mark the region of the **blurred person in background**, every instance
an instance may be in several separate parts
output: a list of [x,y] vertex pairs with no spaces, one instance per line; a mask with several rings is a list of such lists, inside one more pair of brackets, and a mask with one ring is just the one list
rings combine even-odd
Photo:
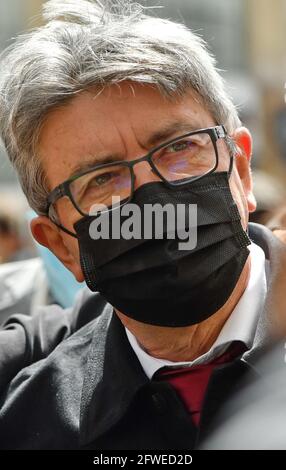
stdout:
[[28,259],[35,256],[35,252],[33,249],[32,244],[24,230],[24,219],[21,205],[17,201],[17,197],[10,194],[4,194],[3,191],[0,195],[0,263],[6,263]]
[[267,227],[271,229],[276,236],[284,243],[286,243],[286,204],[283,204],[275,210],[267,224]]
[[250,222],[262,224],[268,227],[282,242],[286,243],[286,207],[285,203],[286,199],[286,193],[285,188],[279,180],[262,170],[255,169],[252,171],[253,185],[253,191],[257,204],[256,209],[249,217]]
[[[248,223],[248,216],[256,207],[249,165],[252,149],[250,132],[243,127],[203,41],[181,25],[144,15],[139,7],[116,1],[104,5],[100,2],[53,0],[45,5],[47,25],[19,40],[10,50],[2,62],[4,78],[1,83],[0,129],[10,158],[16,168],[30,204],[39,215],[31,224],[34,238],[53,252],[80,282],[85,280],[92,291],[99,289],[91,298],[90,310],[99,317],[60,345],[48,358],[27,368],[14,379],[3,395],[0,423],[1,448],[64,449],[191,449],[199,445],[215,416],[237,389],[246,373],[255,374],[256,353],[272,342],[271,325],[280,310],[285,311],[284,287],[281,274],[286,268],[286,248],[263,226]],[[135,245],[123,239],[91,240],[89,229],[93,220],[88,210],[102,198],[110,201],[116,190],[120,192],[121,202],[130,199],[142,208],[146,202],[196,203],[198,210],[198,243],[196,249],[179,252],[177,240],[137,240]],[[108,214],[114,213],[111,201]]]
[[22,251],[23,247],[21,238],[20,238],[18,229],[17,224],[9,215],[1,213],[0,216],[0,263],[3,263],[16,260],[19,258],[21,259],[23,254]]
[[273,176],[262,170],[256,169],[252,170],[253,188],[253,192],[257,203],[256,210],[250,214],[249,220],[252,222],[262,224],[268,226],[268,222],[272,219],[279,208],[286,200],[286,193],[285,186]]

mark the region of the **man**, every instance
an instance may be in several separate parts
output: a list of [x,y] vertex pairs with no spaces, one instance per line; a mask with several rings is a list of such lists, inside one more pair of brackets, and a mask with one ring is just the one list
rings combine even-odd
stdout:
[[[31,206],[40,215],[30,224],[35,239],[50,249],[81,283],[84,279],[90,288],[100,292],[93,295],[90,307],[98,318],[61,343],[49,357],[25,369],[13,380],[3,396],[0,417],[1,448],[64,449],[192,449],[201,443],[216,414],[246,374],[256,376],[252,362],[258,350],[270,341],[269,321],[277,316],[275,298],[282,296],[278,279],[286,258],[286,248],[261,226],[248,227],[248,213],[255,209],[249,165],[252,142],[248,130],[243,128],[202,40],[182,26],[144,15],[139,8],[112,1],[112,11],[96,2],[72,1],[50,1],[44,6],[47,25],[19,40],[2,61],[1,106],[0,124],[3,139]],[[194,221],[185,219],[184,227],[167,226],[161,222],[161,236],[125,238],[124,231],[130,203],[136,204],[140,216],[150,204],[168,205],[188,212],[188,207],[197,206],[197,245],[180,250],[180,234],[191,230]],[[111,236],[98,238],[94,234],[100,217],[103,225],[110,221]],[[133,219],[145,229],[148,224],[144,218]]]

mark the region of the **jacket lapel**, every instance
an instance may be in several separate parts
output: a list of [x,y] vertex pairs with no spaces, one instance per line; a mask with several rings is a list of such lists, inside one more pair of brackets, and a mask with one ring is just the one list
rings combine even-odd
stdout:
[[123,326],[117,316],[112,311],[110,307],[108,314],[102,321],[101,328],[97,327],[94,334],[93,343],[86,368],[81,407],[80,446],[84,446],[95,440],[110,429],[122,418],[137,392],[143,386],[149,381],[142,368],[135,354],[130,345]]

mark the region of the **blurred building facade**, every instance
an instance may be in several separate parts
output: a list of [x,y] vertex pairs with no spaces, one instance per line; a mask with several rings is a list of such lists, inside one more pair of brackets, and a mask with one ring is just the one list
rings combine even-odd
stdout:
[[260,154],[260,162],[261,167],[286,183],[286,107],[285,98],[286,90],[285,86],[286,80],[286,0],[277,0],[270,2],[266,0],[245,0],[245,19],[249,36],[248,57],[248,73],[254,80],[260,92],[260,111],[259,116],[261,123],[263,135],[263,144]]
[[[42,0],[0,0],[0,51],[2,50],[12,43],[14,37],[23,32],[32,24],[31,19],[41,12]],[[0,147],[0,189],[3,189],[14,192],[16,186],[17,192],[19,189],[15,173],[7,159],[2,144]]]
[[[262,169],[277,177],[281,182],[286,183],[286,106],[285,102],[286,62],[286,0],[224,0],[143,0],[139,3],[149,6],[161,5],[164,7],[154,11],[156,15],[182,21],[205,38],[218,60],[218,66],[225,71],[223,75],[230,87],[231,93],[240,110],[242,119],[254,134],[254,166]],[[41,10],[42,0],[0,0],[0,49],[6,45],[9,38],[39,22],[38,16]],[[13,181],[14,177],[2,154],[0,158],[0,182]]]

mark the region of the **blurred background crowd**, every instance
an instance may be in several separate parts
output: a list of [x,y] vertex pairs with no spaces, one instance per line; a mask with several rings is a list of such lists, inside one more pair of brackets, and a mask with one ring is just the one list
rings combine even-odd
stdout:
[[[161,16],[182,21],[206,39],[218,61],[218,67],[223,70],[223,74],[235,102],[239,108],[242,121],[251,130],[254,140],[253,166],[254,190],[258,204],[257,212],[251,217],[253,221],[267,223],[274,213],[278,210],[275,220],[281,226],[281,208],[286,201],[286,106],[285,102],[286,62],[285,46],[286,42],[286,0],[208,0],[148,0],[139,2],[149,6],[163,6],[154,12]],[[20,260],[36,256],[37,253],[29,234],[27,218],[27,208],[15,175],[5,156],[5,152],[1,148],[0,153],[0,263]],[[0,50],[8,46],[16,35],[39,24],[42,0],[0,0]]]

